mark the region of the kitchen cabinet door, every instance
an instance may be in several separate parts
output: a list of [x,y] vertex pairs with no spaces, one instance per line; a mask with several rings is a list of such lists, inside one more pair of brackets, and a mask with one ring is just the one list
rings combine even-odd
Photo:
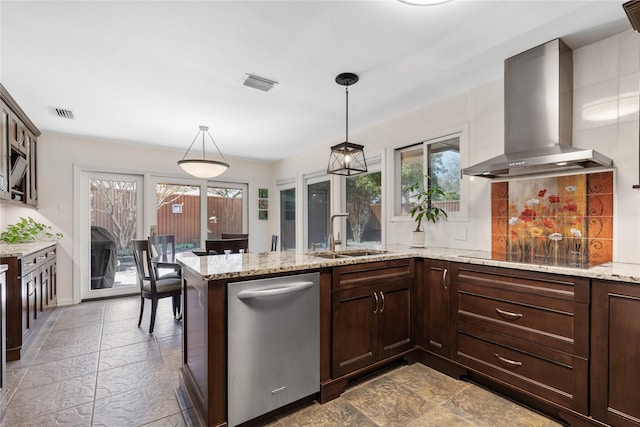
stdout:
[[377,359],[377,329],[376,324],[380,301],[373,285],[335,291],[333,297],[333,333],[332,340],[333,352],[332,365],[333,377],[337,377],[374,363]]
[[637,391],[637,387],[640,382],[640,370],[638,366],[640,359],[640,324],[637,317],[640,312],[640,287],[621,283],[592,281],[591,356],[591,415],[598,420],[617,427],[640,426],[640,395]]
[[377,293],[379,301],[377,317],[377,334],[379,355],[378,358],[383,359],[396,355],[411,348],[412,344],[411,339],[411,300],[410,296],[411,290],[410,284],[405,280],[395,280],[381,285]]
[[450,357],[450,287],[451,267],[449,262],[436,260],[425,260],[424,287],[424,344],[426,350],[445,357]]

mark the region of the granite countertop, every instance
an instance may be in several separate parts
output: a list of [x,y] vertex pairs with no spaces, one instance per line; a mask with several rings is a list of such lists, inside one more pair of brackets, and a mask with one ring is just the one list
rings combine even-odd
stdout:
[[425,258],[473,264],[511,268],[529,271],[544,272],[596,279],[640,283],[640,264],[615,263],[611,262],[587,269],[519,263],[505,261],[491,260],[489,252],[446,248],[414,248],[404,245],[390,245],[383,248],[388,252],[380,254],[349,258],[328,259],[314,256],[309,252],[297,252],[289,251],[203,256],[197,256],[189,252],[177,255],[177,260],[205,280],[221,280],[239,278],[249,278],[253,276],[314,269],[367,262],[400,259],[411,257]]
[[12,244],[0,242],[0,257],[21,257],[30,254],[57,244],[57,241],[32,241],[34,242]]

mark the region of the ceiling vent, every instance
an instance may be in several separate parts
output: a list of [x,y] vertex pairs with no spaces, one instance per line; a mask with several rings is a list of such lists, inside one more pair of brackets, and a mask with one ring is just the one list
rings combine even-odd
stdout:
[[242,85],[249,87],[266,92],[272,89],[278,82],[266,78],[251,74],[245,74],[242,80]]
[[57,117],[67,119],[73,120],[75,119],[75,115],[73,111],[72,110],[56,107],[50,106],[49,108],[52,114]]

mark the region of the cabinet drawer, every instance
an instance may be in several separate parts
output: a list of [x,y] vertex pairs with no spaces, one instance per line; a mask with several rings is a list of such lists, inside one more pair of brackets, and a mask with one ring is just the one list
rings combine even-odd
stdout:
[[531,275],[525,272],[511,277],[513,270],[501,269],[485,271],[460,267],[456,273],[453,300],[455,321],[469,323],[477,327],[583,357],[589,357],[589,330],[588,281],[574,278],[566,278],[553,275]]
[[587,325],[589,320],[588,304],[577,304],[565,301],[550,301],[546,298],[540,296],[538,301],[532,301],[525,304],[494,296],[487,296],[468,290],[458,292],[456,320],[462,322],[469,322],[476,326],[517,338],[524,337],[530,342],[550,347],[562,351],[579,355],[584,357],[588,357],[588,336],[586,328],[575,328],[575,323]]
[[42,265],[48,260],[55,258],[55,250],[54,248],[53,253],[51,256],[47,253],[51,252],[51,249],[45,249],[31,254],[25,255],[21,257],[22,271],[21,277],[24,277],[30,272]]
[[588,403],[588,359],[562,352],[553,351],[530,344],[525,350],[523,345],[510,338],[482,331],[472,327],[467,327],[458,331],[457,337],[455,359],[466,366],[525,392],[586,414]]
[[414,266],[415,264],[413,259],[403,259],[399,260],[394,260],[378,262],[373,262],[342,266],[333,269],[333,289],[341,289],[362,286],[386,280],[401,279],[409,279],[414,277]]

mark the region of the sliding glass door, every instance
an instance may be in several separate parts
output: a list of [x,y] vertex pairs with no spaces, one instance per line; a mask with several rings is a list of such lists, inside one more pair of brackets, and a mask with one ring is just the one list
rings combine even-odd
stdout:
[[83,224],[81,238],[86,252],[82,258],[83,267],[80,272],[83,277],[81,291],[82,299],[99,298],[140,292],[131,247],[131,240],[142,237],[142,223],[140,215],[143,197],[143,181],[141,176],[134,175],[93,172],[83,172],[82,177],[82,184],[85,202],[81,220]]

